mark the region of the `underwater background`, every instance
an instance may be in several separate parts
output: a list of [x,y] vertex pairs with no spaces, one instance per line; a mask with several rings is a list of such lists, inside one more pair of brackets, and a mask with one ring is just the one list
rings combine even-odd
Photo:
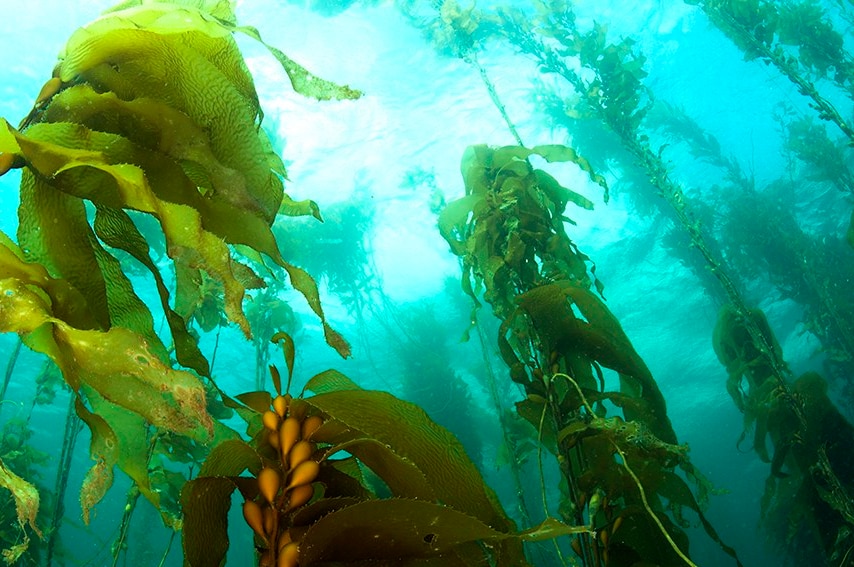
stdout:
[[[325,223],[309,218],[279,218],[272,229],[285,256],[317,279],[327,321],[352,344],[352,356],[344,360],[324,342],[322,327],[305,302],[284,280],[246,304],[256,338],[247,341],[235,325],[200,325],[200,350],[213,362],[213,377],[226,393],[270,388],[266,364],[283,365],[279,349],[266,341],[273,332],[284,329],[297,342],[294,392],[313,374],[335,367],[364,388],[384,390],[417,404],[456,435],[518,525],[521,506],[534,524],[544,519],[536,435],[518,425],[525,440],[509,450],[499,417],[527,395],[511,378],[494,342],[499,326],[487,304],[477,311],[480,333],[471,332],[471,300],[460,287],[460,263],[438,229],[439,211],[466,192],[459,164],[466,147],[563,144],[574,147],[606,181],[608,192],[575,163],[548,163],[550,174],[594,205],[567,209],[566,234],[593,261],[606,303],[657,381],[679,442],[688,444],[693,465],[715,486],[704,514],[745,566],[826,564],[822,558],[810,563],[791,549],[798,535],[774,529],[761,519],[762,499],[771,466],[754,451],[744,418],[728,390],[728,373],[712,346],[719,310],[728,299],[672,206],[674,198],[602,119],[580,110],[572,85],[508,40],[478,40],[475,58],[435,24],[471,16],[473,3],[321,0],[251,1],[235,4],[239,22],[256,27],[266,41],[321,77],[364,92],[360,99],[318,102],[291,92],[286,74],[264,48],[247,37],[237,40],[252,73],[264,113],[262,125],[287,165],[290,197],[317,201]],[[625,48],[641,87],[625,84],[626,98],[639,97],[636,131],[682,194],[715,257],[719,257],[748,305],[762,309],[793,377],[813,370],[827,379],[829,399],[849,422],[854,419],[851,380],[854,328],[854,250],[846,240],[852,209],[852,140],[786,72],[729,38],[714,15],[715,2],[580,0],[570,4],[578,29],[597,31]],[[181,543],[145,498],[137,502],[125,534],[121,529],[131,482],[121,471],[85,526],[77,493],[91,465],[88,430],[84,426],[75,441],[52,559],[52,565],[182,565]],[[69,391],[44,357],[18,345],[14,332],[0,336],[0,369],[10,360],[0,408],[3,461],[26,463],[25,475],[41,489],[48,519],[62,472],[61,451],[68,426]],[[807,79],[847,127],[854,119],[853,3],[844,0],[734,1],[727,4],[744,11],[777,5],[776,38],[792,71]],[[114,4],[110,1],[34,1],[23,4],[0,0],[0,54],[0,114],[13,124],[26,116],[70,34]],[[690,558],[699,566],[735,564],[689,515]],[[0,177],[0,229],[9,236],[17,231],[19,169]],[[227,565],[249,565],[253,538],[233,507]],[[533,13],[545,3],[512,0],[476,3],[477,14],[502,14],[507,7]],[[536,566],[559,565],[550,542],[529,544],[529,560]],[[558,508],[558,469],[549,460],[542,474],[552,512]],[[155,289],[139,270],[140,294],[162,318]],[[509,471],[515,461],[524,484],[521,497]],[[578,75],[589,81],[590,71],[578,63]],[[827,565],[851,565],[847,555]],[[25,555],[17,565],[37,565]]]

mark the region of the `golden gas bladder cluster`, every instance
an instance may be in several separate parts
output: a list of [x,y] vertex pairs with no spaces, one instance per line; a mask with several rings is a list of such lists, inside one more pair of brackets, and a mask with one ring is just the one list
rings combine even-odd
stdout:
[[294,567],[298,564],[299,543],[298,537],[287,524],[286,517],[301,506],[309,502],[314,494],[313,482],[320,471],[320,460],[316,454],[317,445],[311,438],[324,422],[319,415],[305,416],[305,406],[290,403],[294,400],[289,394],[279,395],[272,401],[272,409],[264,413],[262,418],[267,440],[278,453],[280,464],[262,468],[257,477],[259,494],[258,500],[247,500],[243,507],[244,517],[266,547],[261,556],[259,566]]

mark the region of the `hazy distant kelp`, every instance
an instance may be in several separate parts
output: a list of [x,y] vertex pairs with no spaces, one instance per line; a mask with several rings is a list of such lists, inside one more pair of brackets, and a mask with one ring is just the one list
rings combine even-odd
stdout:
[[[63,382],[59,371],[53,363],[46,359],[35,376],[36,390],[29,407],[25,403],[6,400],[5,404],[0,401],[0,413],[7,412],[12,415],[7,418],[0,433],[0,453],[4,465],[18,476],[31,482],[37,489],[40,497],[37,521],[37,525],[42,526],[50,525],[51,512],[56,505],[57,500],[55,496],[59,491],[55,486],[51,492],[48,482],[43,473],[43,468],[50,460],[51,456],[35,448],[31,442],[34,432],[32,423],[35,409],[39,406],[52,404]],[[16,522],[12,521],[16,507],[13,495],[9,493],[0,495],[0,509],[5,510],[0,516],[0,549],[6,550],[20,541],[20,532]],[[27,549],[27,559],[34,564],[46,564],[45,547],[43,540],[34,540]],[[7,367],[7,376],[14,374],[14,370],[20,350],[15,348]]]
[[[781,296],[791,299],[804,308],[803,326],[818,339],[827,358],[826,366],[833,377],[838,377],[846,393],[852,388],[849,377],[854,367],[854,330],[852,326],[852,305],[844,289],[850,277],[851,252],[839,236],[826,236],[821,229],[833,234],[837,229],[830,209],[810,211],[810,226],[818,223],[819,233],[807,233],[797,218],[792,203],[799,185],[825,183],[846,191],[851,173],[846,164],[844,152],[849,151],[829,138],[825,130],[808,118],[794,118],[791,112],[782,112],[776,116],[786,136],[785,148],[808,165],[804,168],[792,168],[780,172],[780,178],[762,187],[757,187],[756,179],[742,170],[735,158],[728,155],[714,136],[706,132],[686,114],[665,106],[654,113],[651,121],[666,133],[671,144],[683,144],[693,157],[717,167],[723,174],[722,182],[711,189],[703,201],[693,201],[693,209],[698,220],[716,240],[706,240],[707,245],[720,248],[715,254],[734,268],[726,271],[739,289],[771,283]],[[671,254],[681,258],[704,284],[711,297],[726,303],[715,281],[714,272],[708,270],[682,239],[681,248],[672,244],[679,233],[672,229],[664,241]]]
[[[844,33],[836,29],[835,18],[825,12],[825,6],[813,0],[774,2],[763,0],[686,0],[686,2],[700,6],[712,22],[742,50],[747,60],[758,59],[774,67],[795,85],[800,93],[810,99],[810,107],[816,111],[819,118],[834,123],[848,139],[849,144],[854,144],[854,128],[832,102],[835,92],[824,92],[819,79],[829,79],[854,101],[854,60],[845,48]],[[854,247],[854,211],[847,231],[849,243]],[[848,12],[842,1],[834,7],[844,17]]]
[[826,78],[831,80],[854,100],[854,64],[844,47],[844,34],[835,29],[833,19],[824,12],[824,6],[814,0],[787,0],[781,3],[764,0],[686,0],[687,3],[700,6],[714,24],[722,30],[745,54],[746,60],[759,59],[776,68],[796,86],[801,94],[809,97],[820,118],[833,122],[854,142],[854,131],[829,99],[820,93],[816,80]]
[[375,206],[366,187],[357,186],[352,197],[346,201],[332,204],[324,208],[322,219],[297,219],[292,223],[280,223],[273,226],[273,231],[281,248],[288,251],[294,261],[319,280],[325,282],[330,292],[338,296],[352,316],[357,317],[370,307],[369,297],[379,289],[369,253],[369,235],[374,221]]
[[744,276],[769,281],[781,296],[793,300],[803,308],[803,326],[820,341],[826,361],[825,365],[832,378],[845,392],[850,404],[852,388],[851,374],[854,370],[854,306],[846,284],[854,275],[851,251],[840,238],[805,232],[796,220],[791,207],[791,199],[794,189],[790,181],[780,180],[760,193],[737,194],[732,192],[721,192],[725,200],[728,196],[734,205],[721,205],[726,215],[720,220],[722,237],[728,257]]
[[794,564],[806,566],[820,564],[845,565],[854,545],[854,535],[850,527],[854,518],[854,505],[850,496],[854,487],[854,462],[849,449],[854,442],[854,428],[839,412],[827,396],[827,383],[816,372],[806,372],[791,383],[779,379],[779,368],[786,368],[782,351],[761,310],[752,310],[747,317],[762,331],[766,344],[773,345],[770,352],[755,343],[745,324],[746,319],[726,305],[721,311],[714,333],[714,350],[728,371],[727,390],[744,417],[744,430],[740,441],[753,429],[753,449],[764,462],[770,463],[770,470],[762,500],[763,523],[776,544],[785,549]]
[[[246,290],[263,285],[250,266],[234,257],[235,245],[253,261],[265,255],[288,272],[293,286],[304,294],[323,323],[327,340],[344,356],[349,352],[346,342],[325,323],[313,279],[281,257],[269,227],[277,214],[313,214],[315,204],[292,202],[283,191],[284,166],[258,124],[261,114],[253,83],[232,35],[237,30],[260,40],[255,29],[237,26],[230,2],[147,3],[125,2],[72,36],[33,109],[17,129],[6,123],[0,129],[1,171],[23,167],[18,242],[1,237],[3,330],[21,333],[27,345],[52,357],[76,396],[75,409],[93,433],[92,455],[96,463],[87,476],[80,496],[85,517],[111,486],[114,465],[119,465],[156,508],[171,489],[154,485],[183,480],[151,473],[152,450],[162,459],[172,452],[165,434],[173,432],[207,444],[237,435],[210,418],[202,377],[209,376],[209,363],[200,352],[186,320],[171,307],[166,274],[151,260],[149,243],[137,228],[130,213],[143,213],[157,219],[180,282],[176,288],[182,296],[197,294],[205,275],[222,285],[224,313],[249,335],[250,329],[241,304]],[[152,316],[111,249],[123,250],[151,271],[171,334],[178,363],[196,373],[172,368],[166,347],[154,332]],[[286,69],[297,91],[321,99],[358,97],[358,92],[317,79],[273,47],[269,49]],[[12,480],[4,482],[23,505],[31,488]],[[177,528],[181,521],[162,510],[167,523]]]
[[[698,220],[714,238],[705,243],[716,248],[716,255],[734,268],[727,272],[738,288],[742,290],[759,282],[772,284],[780,295],[793,300],[804,308],[804,327],[820,340],[832,375],[840,378],[846,390],[850,389],[849,377],[854,367],[854,330],[851,326],[852,305],[843,287],[849,278],[851,253],[838,235],[829,237],[823,232],[807,233],[797,218],[792,204],[798,187],[808,184],[827,184],[846,191],[851,173],[846,164],[844,152],[849,151],[830,140],[824,128],[807,118],[793,118],[791,113],[782,112],[776,116],[786,136],[785,148],[808,166],[780,171],[780,178],[759,188],[753,176],[743,171],[734,157],[728,156],[718,141],[684,113],[665,106],[653,113],[651,120],[660,130],[666,132],[670,143],[684,145],[693,157],[715,166],[723,172],[723,180],[708,191],[703,201],[692,201],[692,207]],[[726,303],[713,274],[687,245],[676,230],[671,230],[663,241],[672,255],[680,258],[704,284],[709,294],[720,303]],[[831,233],[837,232],[832,210],[810,210],[810,224]]]
[[448,335],[435,332],[450,318],[447,307],[441,303],[432,301],[401,306],[400,311],[395,318],[399,325],[387,327],[388,340],[399,361],[400,381],[404,398],[416,404],[427,412],[433,420],[455,433],[465,447],[468,457],[482,469],[484,437],[478,424],[487,423],[479,407],[473,400],[469,386],[455,370]]

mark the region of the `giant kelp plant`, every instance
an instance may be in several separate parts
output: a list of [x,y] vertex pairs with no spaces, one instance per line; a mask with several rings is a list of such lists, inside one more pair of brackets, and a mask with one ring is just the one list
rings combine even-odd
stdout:
[[[560,183],[546,171],[531,166],[531,157],[574,162],[598,179],[585,160],[569,147],[552,145],[531,148],[472,146],[464,153],[461,168],[467,195],[449,204],[440,218],[440,231],[462,261],[464,290],[477,302],[480,293],[503,323],[497,341],[513,380],[523,386],[528,398],[516,405],[519,413],[539,430],[540,440],[555,456],[562,476],[560,511],[567,522],[592,527],[572,540],[573,551],[584,565],[629,566],[644,562],[661,565],[693,564],[689,557],[688,540],[680,526],[685,508],[695,511],[708,534],[730,555],[735,553],[721,542],[685,481],[674,472],[680,467],[697,485],[702,503],[709,487],[689,461],[686,447],[678,444],[656,381],[600,297],[603,285],[596,280],[591,261],[565,233],[565,210],[569,203],[588,209],[593,203]],[[615,388],[603,368],[616,372],[619,385]]]
[[417,406],[383,392],[363,390],[337,371],[325,371],[309,379],[305,388],[316,395],[292,397],[288,391],[293,374],[295,349],[292,339],[281,332],[273,338],[283,344],[288,375],[285,389],[277,368],[270,367],[276,396],[262,391],[248,392],[237,397],[248,406],[241,413],[249,425],[251,440],[229,439],[213,448],[196,479],[191,481],[183,493],[185,520],[184,548],[189,565],[220,565],[228,547],[226,527],[231,493],[238,489],[244,498],[243,513],[247,524],[255,531],[260,566],[288,567],[314,565],[425,565],[460,566],[483,565],[512,566],[527,565],[520,543],[589,531],[588,526],[570,527],[552,518],[525,532],[517,532],[458,440],[434,422]]
[[[2,330],[20,333],[27,345],[53,358],[76,397],[75,410],[92,431],[92,456],[96,462],[85,479],[81,497],[85,519],[112,483],[113,467],[118,465],[157,508],[163,489],[153,487],[147,441],[170,431],[206,444],[236,436],[209,416],[203,379],[209,378],[209,363],[200,352],[186,320],[172,308],[166,274],[150,259],[149,244],[133,220],[141,215],[156,219],[176,272],[176,303],[193,304],[209,278],[223,287],[223,312],[249,336],[250,327],[241,305],[247,289],[257,288],[263,283],[246,261],[237,259],[237,251],[263,269],[262,254],[287,271],[292,285],[304,294],[323,323],[328,342],[346,357],[348,344],[325,323],[313,278],[282,258],[269,227],[278,213],[309,214],[317,208],[312,202],[294,203],[283,191],[284,166],[258,124],[262,115],[252,80],[232,35],[239,30],[261,41],[255,29],[237,26],[230,2],[147,3],[125,2],[72,36],[31,112],[16,129],[6,122],[0,130],[1,171],[23,167],[17,242],[2,235]],[[179,364],[188,370],[172,368],[164,342],[154,333],[152,316],[111,250],[122,250],[148,269],[154,279]],[[357,97],[358,92],[318,79],[274,48],[269,48],[288,72],[296,90],[321,99]],[[39,501],[31,487],[4,466],[3,484],[17,498],[19,522],[33,522]],[[26,539],[6,556],[10,562],[26,548]]]
[[[498,37],[508,40],[519,52],[535,61],[540,72],[555,78],[548,83],[560,86],[534,92],[537,101],[547,103],[549,127],[565,126],[575,150],[587,155],[587,138],[575,138],[577,123],[597,121],[606,142],[596,141],[603,159],[595,161],[605,167],[618,162],[621,176],[641,168],[649,181],[632,188],[653,190],[642,201],[648,213],[651,194],[659,196],[657,211],[675,224],[669,239],[671,250],[683,249],[678,255],[712,292],[709,297],[730,302],[759,353],[773,353],[767,334],[748,314],[752,311],[739,273],[722,251],[740,244],[717,241],[710,213],[722,214],[692,196],[697,192],[679,182],[664,155],[670,141],[657,143],[647,118],[659,102],[646,82],[645,56],[640,53],[632,36],[610,41],[606,24],[594,20],[592,27],[584,27],[576,16],[573,3],[559,0],[532,2],[532,6],[500,5],[483,10],[449,0],[426,8],[424,2],[409,2],[409,12],[443,53],[449,53],[474,64],[514,138],[519,138],[483,67],[478,63],[478,53]],[[844,83],[848,65],[841,43],[818,9],[794,2],[775,3],[750,1],[701,2],[706,13],[726,11],[735,16],[766,20],[768,30],[757,24],[754,31],[762,32],[762,42],[771,43],[778,32],[784,43],[799,42],[802,61],[776,47],[765,61],[784,64],[781,69],[810,98],[821,119],[835,121],[846,134],[850,131],[830,104],[796,73],[797,65],[817,66],[818,74],[830,74]],[[509,266],[520,259],[519,234],[542,235],[543,230],[519,230],[535,217],[527,210],[513,223],[491,220],[475,229],[481,211],[461,201],[473,226],[457,229],[467,240],[466,246],[451,245],[464,259],[464,270],[486,280],[484,297],[492,303],[491,277],[505,284]],[[753,181],[742,174],[734,160],[721,154],[719,145],[701,130],[686,133],[684,120],[677,140],[688,144],[692,153],[725,170],[725,180],[733,194],[723,208],[741,216],[740,230],[750,235],[743,240],[755,240],[758,232],[776,244],[792,242],[793,230],[774,238],[778,231],[756,231],[756,207],[745,206],[742,191],[753,197]],[[844,519],[840,531],[851,530],[847,512],[846,463],[836,464],[820,450],[813,465],[828,487],[824,504]],[[775,389],[800,431],[792,435],[800,438],[811,428],[799,398],[788,390],[789,373],[781,359],[766,354]],[[845,321],[844,311],[825,309],[820,336],[829,357],[840,351],[823,338],[834,329],[833,316]],[[844,281],[838,271],[825,279],[807,266],[809,284],[827,297],[837,281]],[[808,264],[818,256],[810,247],[809,251],[790,249],[774,260]],[[540,259],[520,263],[520,272],[535,278],[538,270],[555,272],[548,260]],[[495,171],[498,201],[511,193],[502,187],[501,167],[486,166],[487,171]],[[499,234],[506,232],[499,244],[485,243],[484,231]],[[539,312],[548,321],[558,320],[556,304]],[[565,321],[588,314],[580,304],[564,316]],[[499,208],[505,215],[524,202],[519,197]],[[510,358],[511,367],[531,360],[517,355]],[[522,294],[518,301],[521,310],[532,303]],[[467,170],[463,167],[468,193],[473,192]],[[610,141],[622,143],[622,151],[613,151]],[[787,272],[784,286],[798,278]],[[523,343],[537,344],[525,332]],[[578,280],[578,273],[563,277]],[[514,173],[525,168],[516,163]],[[635,163],[624,160],[628,153]],[[555,295],[543,293],[539,299]],[[797,26],[809,27],[799,32]]]

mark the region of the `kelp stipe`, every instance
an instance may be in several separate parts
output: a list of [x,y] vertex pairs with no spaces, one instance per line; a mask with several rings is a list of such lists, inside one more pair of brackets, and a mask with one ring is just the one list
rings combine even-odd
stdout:
[[[19,333],[28,346],[55,360],[75,397],[75,411],[91,430],[94,465],[85,478],[81,494],[84,519],[111,486],[116,464],[128,474],[139,490],[160,511],[167,526],[181,527],[171,496],[185,479],[150,462],[185,454],[177,438],[197,448],[238,436],[210,416],[209,390],[199,378],[210,378],[209,362],[199,351],[188,320],[206,295],[206,280],[222,288],[224,314],[249,336],[250,327],[241,306],[246,290],[264,285],[249,265],[236,257],[262,262],[262,253],[287,272],[292,285],[304,295],[322,323],[327,342],[346,357],[350,346],[326,323],[313,278],[281,257],[269,227],[277,215],[319,215],[313,201],[294,202],[283,192],[284,165],[259,125],[261,114],[252,79],[232,36],[237,31],[262,41],[256,29],[237,26],[231,2],[152,2],[128,1],[73,34],[29,115],[15,129],[5,120],[0,126],[0,175],[12,168],[23,168],[17,242],[0,234],[0,330]],[[133,256],[152,276],[182,370],[172,368],[167,347],[154,332],[152,314],[140,298],[118,254]],[[359,92],[316,78],[275,48],[266,46],[286,70],[296,91],[320,99],[359,97]],[[164,273],[151,257],[152,242],[134,221],[140,214],[155,219],[177,274],[175,306],[190,306],[181,313],[172,307]],[[3,475],[21,506],[33,504],[30,486]],[[25,545],[8,551],[16,559]],[[20,512],[21,524],[33,516]]]

